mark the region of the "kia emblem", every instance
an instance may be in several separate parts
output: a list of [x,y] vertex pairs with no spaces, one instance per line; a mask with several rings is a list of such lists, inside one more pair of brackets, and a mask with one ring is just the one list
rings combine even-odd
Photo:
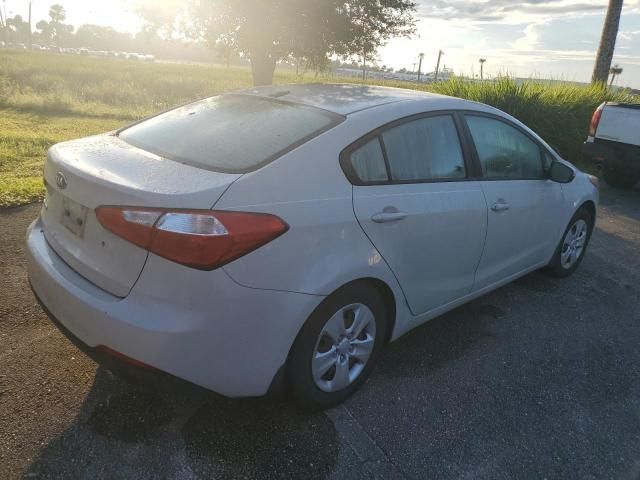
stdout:
[[67,186],[67,180],[65,176],[62,172],[57,172],[55,177],[57,186],[62,190],[66,188]]

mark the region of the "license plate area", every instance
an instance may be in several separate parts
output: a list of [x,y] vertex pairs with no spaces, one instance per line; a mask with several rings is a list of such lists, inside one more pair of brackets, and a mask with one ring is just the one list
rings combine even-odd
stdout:
[[62,200],[61,224],[75,235],[82,238],[85,228],[88,211],[88,208],[62,195]]

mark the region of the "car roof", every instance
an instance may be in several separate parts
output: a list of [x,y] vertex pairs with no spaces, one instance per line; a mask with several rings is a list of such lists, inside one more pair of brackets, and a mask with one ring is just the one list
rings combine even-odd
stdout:
[[443,102],[451,104],[446,107],[457,108],[470,107],[477,104],[461,99],[415,90],[368,85],[336,83],[337,84],[291,84],[264,86],[243,90],[235,93],[275,98],[282,100],[323,109],[341,115],[345,115],[387,104],[406,101],[416,101],[435,100],[441,107]]

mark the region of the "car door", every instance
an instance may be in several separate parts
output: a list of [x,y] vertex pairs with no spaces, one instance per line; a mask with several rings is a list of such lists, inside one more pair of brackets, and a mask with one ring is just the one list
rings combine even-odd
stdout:
[[539,143],[523,129],[505,119],[481,114],[464,114],[482,176],[480,183],[489,208],[487,237],[481,261],[478,268],[474,290],[483,288],[549,261],[557,242],[561,219],[562,189],[560,185],[548,179],[546,173],[547,156]]
[[431,310],[468,294],[473,286],[474,274],[481,256],[486,232],[487,208],[479,182],[470,178],[468,162],[459,135],[460,122],[451,113],[413,117],[396,123],[361,140],[343,155],[343,163],[353,183],[353,199],[354,211],[361,226],[397,278],[404,292],[411,311],[417,315]]

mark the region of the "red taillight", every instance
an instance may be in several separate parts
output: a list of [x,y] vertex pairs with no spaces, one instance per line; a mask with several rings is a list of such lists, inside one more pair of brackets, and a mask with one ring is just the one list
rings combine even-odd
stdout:
[[592,116],[589,128],[589,136],[594,137],[595,137],[598,126],[603,110],[605,104],[603,103],[595,110]]
[[171,210],[152,208],[109,206],[101,206],[96,209],[96,215],[101,225],[106,229],[132,243],[170,260],[191,267],[204,270],[215,269],[256,249],[286,232],[289,226],[278,217],[269,214],[226,211],[194,210]]

